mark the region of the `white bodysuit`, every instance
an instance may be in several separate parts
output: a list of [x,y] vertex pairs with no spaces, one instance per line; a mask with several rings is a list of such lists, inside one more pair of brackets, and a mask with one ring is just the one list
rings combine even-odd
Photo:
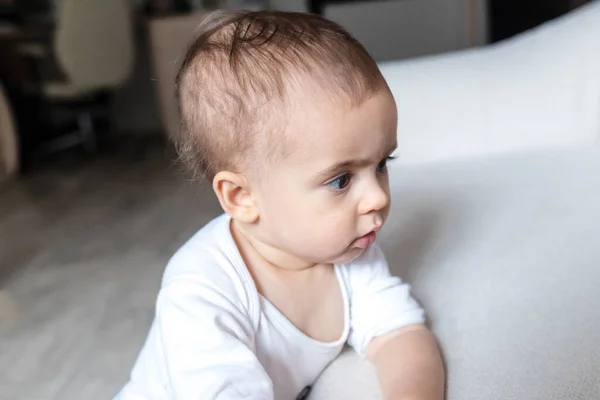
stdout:
[[410,287],[390,275],[383,253],[376,244],[369,247],[360,257],[348,264],[334,266],[343,297],[345,318],[343,334],[337,341],[325,343],[314,340],[300,331],[268,301],[260,295],[231,235],[229,217],[224,215],[215,219],[198,232],[173,256],[166,269],[156,305],[156,314],[146,341],[131,374],[131,378],[114,400],[223,400],[260,399],[294,400],[307,386],[311,386],[328,364],[338,356],[347,341],[361,356],[372,338],[404,326],[424,322],[424,311],[410,295]]

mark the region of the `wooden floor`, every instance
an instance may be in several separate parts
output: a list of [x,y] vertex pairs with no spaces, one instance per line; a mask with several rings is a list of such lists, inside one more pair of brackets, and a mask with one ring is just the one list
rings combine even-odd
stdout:
[[[3,294],[0,301],[0,400],[108,399],[122,385],[142,343],[152,318],[154,301],[165,264],[174,251],[196,230],[219,213],[218,204],[208,189],[186,181],[186,175],[174,163],[175,155],[162,147],[150,146],[142,156],[126,152],[96,157],[92,160],[70,160],[50,163],[28,176],[0,188],[0,288]],[[2,318],[3,299],[8,297],[18,306],[18,318],[10,323]]]
[[[50,261],[73,262],[84,260],[96,255],[120,251],[125,246],[136,246],[155,245],[170,250],[177,239],[172,237],[175,232],[154,231],[152,236],[129,237],[137,229],[134,224],[146,224],[158,228],[157,223],[164,229],[180,230],[190,220],[185,217],[186,211],[181,209],[182,201],[193,199],[195,194],[202,194],[205,190],[186,182],[187,175],[177,163],[175,154],[161,145],[153,143],[146,145],[143,153],[117,152],[88,159],[73,156],[66,159],[50,161],[37,167],[33,172],[0,188],[0,284],[14,274],[22,271],[31,263],[41,258],[50,257]],[[167,208],[170,201],[176,202],[171,210],[167,209],[151,212],[157,205],[164,204]],[[203,196],[213,211],[215,205],[210,196]],[[164,226],[164,219],[175,219],[172,224]],[[192,204],[185,204],[185,208],[194,208]],[[181,196],[183,190],[187,195]]]

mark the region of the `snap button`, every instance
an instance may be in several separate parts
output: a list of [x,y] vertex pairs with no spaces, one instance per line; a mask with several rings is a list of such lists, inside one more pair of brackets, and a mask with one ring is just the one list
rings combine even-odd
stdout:
[[310,386],[306,386],[299,394],[296,399],[297,400],[306,400],[308,397],[311,391],[312,387]]

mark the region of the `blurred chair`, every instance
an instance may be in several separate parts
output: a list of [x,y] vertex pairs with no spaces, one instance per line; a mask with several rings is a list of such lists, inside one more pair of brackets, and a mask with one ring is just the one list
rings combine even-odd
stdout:
[[[48,153],[78,145],[82,145],[87,149],[92,151],[96,149],[95,118],[109,117],[111,94],[126,82],[132,71],[134,59],[134,42],[130,0],[62,0],[57,12],[57,18],[52,49],[53,56],[64,78],[60,82],[45,81],[42,73],[41,96],[52,106],[57,106],[76,120],[76,128],[60,135],[45,143],[44,148]],[[41,51],[34,46],[24,46],[23,51],[36,58],[44,57]]]
[[1,82],[0,83],[0,183],[6,180],[16,173],[18,168],[18,154],[17,135],[11,109],[8,99],[4,92]]

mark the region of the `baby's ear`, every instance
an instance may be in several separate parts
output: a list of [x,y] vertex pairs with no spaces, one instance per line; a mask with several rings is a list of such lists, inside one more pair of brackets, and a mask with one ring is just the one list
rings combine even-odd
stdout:
[[213,189],[224,211],[231,216],[232,219],[245,223],[255,223],[258,219],[258,211],[251,192],[249,182],[242,174],[225,171],[221,171],[216,174],[213,180]]

